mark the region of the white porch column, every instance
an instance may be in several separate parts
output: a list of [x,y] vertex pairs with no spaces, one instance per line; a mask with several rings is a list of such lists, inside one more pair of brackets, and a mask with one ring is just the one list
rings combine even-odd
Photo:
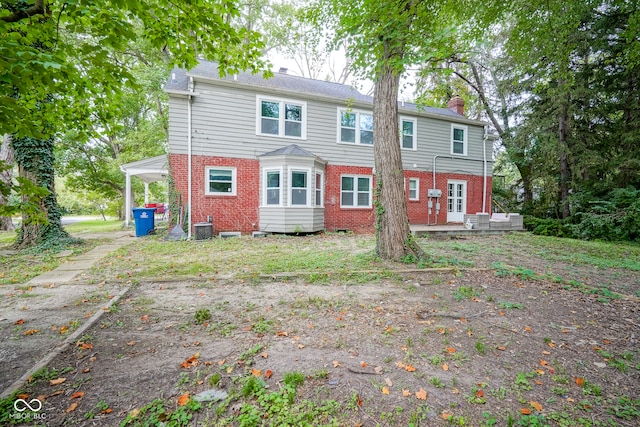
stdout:
[[145,181],[144,184],[144,200],[145,208],[149,201],[149,183]]
[[129,173],[127,170],[126,174],[125,193],[125,226],[128,227],[131,219],[132,212],[131,189],[131,178]]

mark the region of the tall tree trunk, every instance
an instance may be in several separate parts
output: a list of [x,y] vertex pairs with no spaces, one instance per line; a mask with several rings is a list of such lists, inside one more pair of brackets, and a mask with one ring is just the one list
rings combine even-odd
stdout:
[[[5,163],[10,168],[6,170],[0,170],[0,180],[6,187],[11,187],[12,183],[12,173],[14,161],[14,157],[13,148],[11,144],[11,137],[8,133],[3,136],[2,144],[0,146],[0,161]],[[8,217],[0,217],[0,230],[5,231],[11,231],[15,230],[15,227],[10,216]],[[9,203],[8,197],[6,197],[0,192],[0,205]]]
[[385,63],[380,71],[375,83],[373,108],[374,126],[374,152],[376,179],[376,187],[374,204],[376,211],[376,250],[378,255],[385,259],[399,260],[406,255],[412,253],[418,257],[422,254],[420,249],[411,237],[404,188],[404,177],[399,140],[399,132],[397,103],[400,75],[392,70],[389,65]]
[[53,149],[54,143],[53,138],[46,139],[24,138],[15,138],[13,142],[15,158],[19,168],[20,177],[27,179],[37,186],[47,189],[49,192],[45,197],[35,198],[27,194],[23,195],[23,203],[27,205],[35,203],[39,204],[36,211],[23,211],[22,225],[16,243],[16,247],[29,247],[47,243],[55,244],[70,237],[63,227],[61,221],[61,211],[58,204],[54,186],[54,169],[53,165],[54,157]]

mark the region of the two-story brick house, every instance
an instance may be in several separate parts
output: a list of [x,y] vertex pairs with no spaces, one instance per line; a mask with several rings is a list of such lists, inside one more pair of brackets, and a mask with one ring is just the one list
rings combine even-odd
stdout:
[[[169,97],[169,161],[176,188],[190,209],[191,223],[203,222],[212,216],[214,231],[312,232],[322,230],[350,230],[356,232],[372,232],[375,219],[373,205],[374,171],[372,97],[363,95],[349,86],[279,73],[268,79],[247,73],[220,77],[215,63],[203,61],[191,71],[175,69],[165,87]],[[487,140],[484,123],[463,116],[464,101],[455,97],[446,109],[419,107],[413,104],[399,103],[398,138],[402,153],[409,218],[412,224],[460,223],[465,213],[487,212],[490,205],[492,162],[492,145]]]

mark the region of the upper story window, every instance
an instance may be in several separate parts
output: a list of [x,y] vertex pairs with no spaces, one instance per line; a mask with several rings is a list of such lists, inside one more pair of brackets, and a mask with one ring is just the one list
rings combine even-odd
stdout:
[[371,176],[357,176],[343,175],[341,178],[341,207],[354,208],[370,208],[372,199],[371,194]]
[[232,196],[236,196],[236,168],[224,167],[207,167],[205,170],[205,194],[209,195]]
[[256,133],[260,135],[270,135],[284,137],[306,139],[306,103],[301,101],[272,99],[272,98],[257,97],[257,116]]
[[401,138],[401,148],[409,150],[417,150],[417,135],[416,131],[417,125],[417,121],[414,119],[405,118],[401,118],[400,122]]
[[356,111],[339,110],[339,129],[338,142],[364,145],[373,145],[373,116],[371,113]]
[[452,124],[451,129],[451,153],[459,155],[467,155],[467,126]]

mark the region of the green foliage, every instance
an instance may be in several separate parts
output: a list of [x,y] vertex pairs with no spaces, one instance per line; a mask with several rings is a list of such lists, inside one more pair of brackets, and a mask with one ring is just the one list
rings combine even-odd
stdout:
[[201,403],[191,399],[183,406],[178,406],[174,411],[168,410],[169,403],[161,399],[155,399],[150,403],[141,408],[135,415],[131,413],[121,422],[120,427],[130,426],[135,427],[162,425],[178,427],[191,425],[194,413],[201,409]]
[[197,324],[202,324],[206,322],[212,318],[212,316],[211,311],[207,308],[203,308],[197,310],[194,316],[194,319]]
[[571,238],[576,237],[572,225],[565,220],[550,218],[537,218],[529,215],[525,215],[523,221],[525,228],[537,235],[559,237],[566,237]]

